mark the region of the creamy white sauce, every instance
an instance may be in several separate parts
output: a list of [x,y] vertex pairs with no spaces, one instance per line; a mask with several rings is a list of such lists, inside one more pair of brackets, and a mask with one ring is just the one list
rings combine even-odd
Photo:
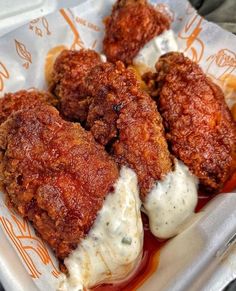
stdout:
[[173,31],[171,30],[167,30],[160,35],[154,38],[145,45],[139,52],[135,58],[134,57],[133,63],[139,70],[141,74],[141,75],[148,71],[152,71],[155,72],[155,65],[161,55],[171,51],[177,51],[178,47],[176,39]]
[[104,63],[107,62],[107,58],[105,54],[100,54],[101,61]]
[[69,272],[69,276],[62,275],[59,287],[56,290],[78,291],[84,288],[89,288],[100,283],[118,281],[128,276],[135,268],[138,264],[142,254],[143,242],[143,229],[140,211],[141,201],[140,203],[138,184],[136,175],[130,168],[122,167],[119,178],[115,185],[115,191],[107,196],[92,228],[87,236],[70,255],[64,262]]
[[148,195],[143,205],[144,207],[144,212],[148,215],[150,228],[152,233],[159,238],[168,238],[172,237],[180,232],[183,224],[187,222],[188,218],[193,215],[198,199],[197,188],[198,180],[195,176],[191,174],[187,167],[181,162],[175,159],[175,168],[172,172],[168,173],[164,179],[156,183],[156,184]]

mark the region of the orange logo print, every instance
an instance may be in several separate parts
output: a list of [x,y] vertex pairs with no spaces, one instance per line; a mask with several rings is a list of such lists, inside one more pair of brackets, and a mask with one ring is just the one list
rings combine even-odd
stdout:
[[53,262],[45,245],[40,239],[31,233],[29,222],[18,217],[11,213],[11,221],[8,219],[0,216],[0,222],[5,232],[17,251],[19,256],[20,256],[28,270],[31,277],[35,279],[40,277],[42,274],[37,265],[35,264],[34,259],[36,257],[32,257],[32,254],[36,255],[42,265],[50,267],[50,271],[53,276],[57,278],[60,274],[56,267],[55,267]]
[[202,30],[201,23],[202,25],[202,17],[201,17],[196,14],[185,24],[185,25],[183,29],[177,36],[181,39],[186,40],[186,47],[184,51],[185,52],[190,52],[192,61],[199,62],[202,58],[204,51],[204,45],[203,41],[199,38],[199,35]]
[[84,47],[84,45],[83,41],[82,41],[78,31],[77,31],[76,27],[73,22],[70,18],[66,13],[64,9],[61,9],[60,12],[62,16],[63,16],[65,20],[68,24],[74,35],[74,39],[72,45],[71,44],[71,49],[76,50],[76,49],[80,49]]
[[29,24],[29,29],[33,31],[37,36],[42,37],[46,35],[51,35],[51,31],[49,29],[49,24],[46,18],[47,17],[42,17],[31,21]]
[[19,56],[24,62],[22,65],[25,69],[28,69],[30,64],[32,63],[32,60],[31,53],[29,52],[24,44],[16,40],[15,39],[15,43],[16,51]]
[[221,49],[215,54],[211,55],[207,58],[207,62],[209,63],[207,68],[206,73],[214,78],[219,79],[220,79],[227,75],[231,74],[235,71],[236,67],[236,55],[234,52],[227,49]]
[[0,64],[0,92],[3,91],[4,87],[4,79],[9,79],[9,77],[10,77],[8,72],[5,66],[1,61]]

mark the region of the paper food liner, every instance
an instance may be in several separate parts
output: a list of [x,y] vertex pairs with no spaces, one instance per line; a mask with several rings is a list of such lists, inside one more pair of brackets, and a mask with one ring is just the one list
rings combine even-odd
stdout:
[[[53,62],[58,53],[65,48],[79,49],[84,48],[91,48],[100,52],[102,48],[102,41],[104,34],[103,18],[109,14],[114,0],[99,1],[95,0],[89,0],[74,8],[59,11],[48,16],[36,19],[1,38],[0,43],[0,95],[22,89],[27,89],[35,87],[39,89],[47,89],[47,82],[52,68]],[[223,88],[229,108],[236,104],[236,96],[235,92],[236,86],[236,37],[232,34],[223,30],[215,24],[207,22],[200,16],[196,12],[186,0],[163,0],[151,2],[164,10],[167,4],[171,12],[173,19],[172,28],[177,36],[178,48],[194,61],[200,64],[204,71],[208,75]],[[35,234],[30,224],[5,207],[5,198],[3,193],[0,197],[0,279],[11,290],[55,290],[59,274],[57,261],[48,247]],[[30,281],[26,279],[31,277]]]

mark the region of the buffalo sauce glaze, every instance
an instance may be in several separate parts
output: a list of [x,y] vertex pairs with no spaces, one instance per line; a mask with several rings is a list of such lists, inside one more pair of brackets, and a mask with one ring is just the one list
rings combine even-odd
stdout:
[[[167,241],[167,240],[161,241],[154,237],[150,231],[148,223],[148,219],[145,214],[142,214],[142,217],[144,229],[144,239],[143,256],[139,266],[132,276],[128,279],[122,283],[110,284],[106,284],[100,285],[92,289],[94,291],[130,291],[135,290],[143,284],[156,270],[158,268],[160,251]],[[199,193],[198,202],[196,209],[196,212],[198,212],[212,199],[217,195],[204,195],[204,193]],[[221,193],[226,193],[231,191],[236,188],[236,171],[225,185]]]

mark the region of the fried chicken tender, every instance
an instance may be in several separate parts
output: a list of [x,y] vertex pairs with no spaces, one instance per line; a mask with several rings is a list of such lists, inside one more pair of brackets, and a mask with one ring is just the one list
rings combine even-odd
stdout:
[[80,125],[65,121],[59,116],[59,112],[51,106],[42,104],[34,108],[18,111],[10,116],[0,127],[0,179],[9,198],[10,205],[22,216],[29,219],[38,233],[53,249],[59,259],[63,260],[75,248],[82,238],[86,235],[93,224],[107,194],[113,190],[113,186],[118,177],[119,173],[116,163],[108,155],[101,145],[97,144],[91,134],[85,131]]
[[145,0],[118,0],[114,6],[111,15],[105,19],[105,26],[106,32],[103,44],[103,50],[107,57],[108,61],[113,62],[120,60],[127,64],[131,64],[133,59],[142,47],[153,38],[157,36],[170,27],[170,18],[166,15],[156,9]]
[[55,62],[53,70],[52,80],[50,86],[50,91],[58,97],[59,101],[60,111],[63,116],[64,117],[72,121],[78,121],[82,122],[86,120],[90,101],[87,95],[86,91],[84,87],[84,77],[89,73],[92,68],[101,62],[101,58],[95,51],[89,50],[71,51],[73,50],[64,50],[58,57]]
[[42,103],[45,103],[50,104],[55,106],[57,105],[57,101],[55,97],[49,93],[47,92],[42,92],[35,90],[28,91],[26,90],[22,90],[14,93],[9,93],[5,94],[3,98],[0,99],[0,124],[4,122],[12,113],[18,111],[18,110],[34,108],[36,106]]
[[149,95],[142,91],[134,73],[125,67],[121,61],[115,64],[107,63],[100,64],[92,70],[85,80],[91,96],[92,100],[89,110],[87,121],[87,126],[98,142],[106,146],[111,154],[113,154],[120,165],[127,165],[133,169],[137,174],[142,198],[144,199],[151,189],[156,181],[161,180],[167,173],[171,171],[172,163],[164,135],[162,120],[156,108],[156,105]]
[[236,168],[236,125],[225,102],[223,93],[220,88],[209,79],[206,76],[198,65],[180,53],[168,53],[160,58],[156,65],[156,69],[157,73],[151,74],[147,74],[144,78],[148,84],[152,95],[157,102],[159,110],[163,118],[168,140],[172,153],[186,164],[195,175],[199,178],[201,186],[205,191],[219,191],[231,174]]

